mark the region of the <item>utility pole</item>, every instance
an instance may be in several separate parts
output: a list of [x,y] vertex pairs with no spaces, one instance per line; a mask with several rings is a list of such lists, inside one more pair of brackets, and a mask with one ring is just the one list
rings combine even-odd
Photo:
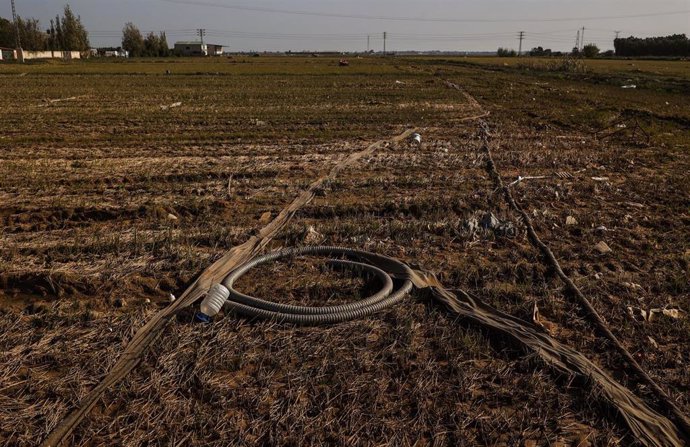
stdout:
[[383,35],[383,54],[385,57],[386,53],[386,48],[387,36],[387,32],[384,32]]
[[615,35],[614,44],[614,51],[616,47],[616,42],[619,38],[619,36],[621,32],[620,30],[616,30],[618,31],[614,31]]
[[524,31],[520,31],[519,36],[519,47],[518,56],[521,56],[522,52],[522,46],[525,33]]
[[576,43],[574,48],[576,48],[579,52],[580,46],[580,30],[578,29],[576,36]]
[[17,55],[19,62],[24,62],[23,52],[22,47],[20,35],[19,25],[17,16],[15,4],[15,0],[11,0],[11,4],[13,19],[15,27],[16,39]]
[[200,38],[201,45],[201,49],[200,50],[202,55],[207,56],[208,56],[208,52],[205,48],[204,43],[204,38],[206,31],[205,29],[197,29],[197,34]]
[[582,27],[581,38],[581,46],[580,50],[582,50],[584,47],[584,43],[585,27]]
[[367,53],[371,52],[370,51],[370,35],[367,35]]

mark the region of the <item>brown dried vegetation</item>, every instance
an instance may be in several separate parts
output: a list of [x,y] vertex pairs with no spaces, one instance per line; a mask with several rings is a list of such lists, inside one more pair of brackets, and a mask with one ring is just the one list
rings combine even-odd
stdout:
[[[303,245],[313,227],[320,243],[372,250],[436,272],[447,287],[462,287],[503,311],[531,320],[535,303],[550,334],[581,351],[644,396],[611,353],[527,241],[519,219],[508,210],[486,174],[474,123],[460,120],[477,112],[464,97],[431,74],[435,71],[470,91],[492,114],[490,121],[497,131],[494,157],[508,184],[520,176],[545,176],[515,184],[512,193],[534,217],[537,231],[626,346],[686,411],[690,411],[689,341],[690,205],[687,96],[660,89],[625,90],[585,78],[562,78],[556,73],[527,73],[421,59],[391,61],[362,59],[340,69],[332,59],[259,58],[243,61],[149,65],[76,64],[26,67],[28,76],[16,77],[16,67],[0,67],[0,78],[7,91],[0,98],[0,304],[0,442],[7,445],[36,445],[109,369],[135,330],[215,258],[253,233],[266,213],[275,214],[303,188],[347,154],[415,125],[422,130],[423,146],[392,145],[344,171],[297,214],[271,247]],[[635,443],[599,400],[501,339],[450,317],[418,295],[397,307],[365,320],[327,327],[305,328],[224,318],[209,326],[193,324],[191,313],[180,315],[136,371],[111,391],[75,434],[74,445],[629,445]],[[248,292],[314,304],[364,293],[365,285],[303,263],[256,270],[240,284]],[[629,317],[627,306],[649,308],[680,307],[682,318],[640,322]],[[470,225],[488,212],[518,228],[514,238]],[[619,125],[633,119],[650,135],[649,142]],[[602,255],[593,247],[603,239],[613,252]],[[599,135],[611,126],[621,132],[603,140]],[[43,100],[75,96],[74,100],[46,104]],[[159,106],[178,101],[183,105],[164,111]]]

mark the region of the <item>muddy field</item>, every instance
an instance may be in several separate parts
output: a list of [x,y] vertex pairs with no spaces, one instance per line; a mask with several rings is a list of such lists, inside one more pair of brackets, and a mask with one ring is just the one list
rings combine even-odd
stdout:
[[[686,413],[690,413],[690,100],[689,62],[654,62],[668,67],[631,71],[628,61],[569,71],[463,59],[351,59],[350,67],[339,67],[336,58],[238,57],[231,59],[0,65],[0,423],[1,445],[36,446],[110,369],[133,334],[218,257],[255,234],[308,185],[348,155],[416,127],[424,144],[390,143],[340,173],[271,241],[270,248],[322,244],[371,250],[435,272],[446,287],[466,290],[486,303],[531,323],[584,354],[653,405],[655,398],[634,379],[526,237],[524,223],[507,206],[487,172],[477,117],[489,111],[493,158],[506,182],[566,271],[638,361]],[[211,325],[194,324],[191,311],[179,314],[134,373],[108,392],[74,434],[72,445],[525,445],[636,445],[626,426],[592,388],[557,374],[535,356],[492,332],[452,316],[421,294],[414,294],[401,305],[362,320],[325,327],[302,328],[225,316]],[[366,286],[302,261],[259,270],[241,283],[242,290],[304,304],[338,303],[365,292]],[[481,227],[489,212],[510,232]]]

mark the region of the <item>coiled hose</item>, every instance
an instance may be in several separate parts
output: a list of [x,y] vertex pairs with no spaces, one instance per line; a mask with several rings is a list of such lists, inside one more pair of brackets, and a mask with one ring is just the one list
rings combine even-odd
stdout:
[[[225,305],[235,312],[251,318],[260,318],[302,325],[313,325],[334,323],[353,320],[367,316],[398,303],[411,291],[413,284],[409,279],[405,279],[402,285],[396,289],[390,275],[382,269],[367,262],[367,260],[384,258],[369,252],[329,246],[319,246],[287,249],[267,254],[256,258],[233,271],[221,282],[231,293]],[[329,264],[359,269],[380,279],[382,286],[377,293],[359,301],[336,306],[313,307],[282,304],[249,296],[235,290],[234,283],[251,269],[259,265],[272,262],[280,259],[306,255],[344,258],[348,260],[336,259],[329,259]],[[386,262],[395,264],[399,270],[404,271],[410,268],[392,258],[385,258]]]

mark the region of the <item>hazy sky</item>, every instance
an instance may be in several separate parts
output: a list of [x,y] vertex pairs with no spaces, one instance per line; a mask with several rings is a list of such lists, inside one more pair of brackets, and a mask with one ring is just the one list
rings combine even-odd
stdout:
[[[121,30],[125,22],[132,21],[143,31],[166,30],[170,44],[177,40],[194,40],[194,29],[207,28],[206,42],[228,45],[230,51],[258,50],[366,50],[367,34],[371,36],[371,48],[379,51],[382,46],[382,32],[388,31],[388,50],[495,50],[498,46],[518,49],[517,32],[526,31],[523,49],[541,46],[559,50],[569,50],[574,46],[577,29],[585,26],[585,41],[595,43],[603,49],[611,48],[615,30],[621,31],[621,36],[643,36],[679,33],[690,34],[690,0],[455,0],[122,0],[70,0],[71,8],[78,14],[89,31],[93,46],[116,46],[120,44]],[[19,16],[38,18],[46,29],[49,25],[49,20],[62,10],[66,0],[15,0]],[[10,0],[0,2],[0,16],[11,18]],[[674,12],[673,15],[634,17],[629,16]],[[291,11],[299,14],[289,14],[267,10]],[[226,6],[261,10],[231,9]],[[389,20],[399,18],[420,20]]]

